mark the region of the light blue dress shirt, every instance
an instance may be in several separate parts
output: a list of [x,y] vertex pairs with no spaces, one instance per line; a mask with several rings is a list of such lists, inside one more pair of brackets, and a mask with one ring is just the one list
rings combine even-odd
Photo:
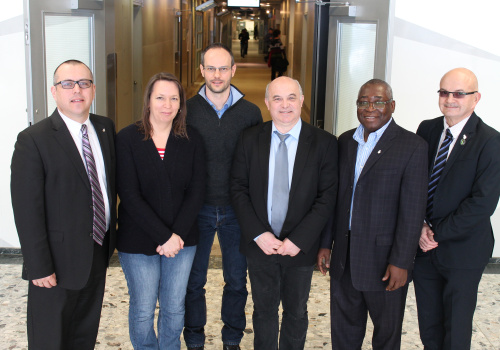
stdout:
[[353,139],[358,142],[357,155],[356,160],[354,181],[353,188],[353,195],[352,193],[350,212],[349,229],[351,228],[352,212],[355,193],[357,182],[362,171],[371,153],[387,128],[393,119],[391,118],[386,124],[379,129],[374,132],[370,133],[366,142],[364,140],[364,127],[360,124],[353,135]]
[[[269,223],[271,223],[272,213],[272,200],[275,166],[275,157],[280,141],[279,137],[275,133],[277,130],[273,122],[272,129],[270,150],[269,163],[268,194],[267,209]],[[284,141],[287,147],[288,155],[289,188],[290,188],[293,176],[293,171],[296,154],[300,132],[301,130],[302,122],[300,119],[297,123],[287,134],[291,135]]]
[[220,119],[226,110],[233,105],[233,92],[231,87],[230,91],[229,96],[226,102],[221,110],[218,110],[216,106],[207,98],[205,89],[206,90],[206,85],[205,88],[200,90],[199,94],[209,103],[216,112],[219,118]]

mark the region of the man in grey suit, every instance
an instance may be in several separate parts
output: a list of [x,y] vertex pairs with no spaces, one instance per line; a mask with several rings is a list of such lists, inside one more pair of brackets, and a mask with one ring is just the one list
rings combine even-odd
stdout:
[[[321,231],[333,210],[337,189],[338,172],[337,165],[337,139],[332,135],[300,120],[300,113],[304,97],[298,81],[286,77],[279,77],[269,84],[266,90],[266,104],[272,116],[272,121],[247,129],[241,134],[232,168],[231,192],[234,206],[242,231],[240,250],[247,258],[254,305],[253,319],[254,333],[254,350],[278,350],[278,335],[280,349],[303,349],[308,326],[307,306],[313,270],[319,245]],[[283,308],[283,317],[279,334],[278,311],[281,300]]]
[[27,318],[29,349],[94,349],[98,329],[103,298],[107,265],[115,246],[116,201],[115,178],[114,124],[110,119],[89,113],[95,92],[91,70],[80,61],[70,60],[61,64],[54,73],[54,85],[50,89],[58,107],[51,116],[27,128],[19,134],[12,159],[11,190],[13,209],[24,261],[23,278],[29,280]]
[[331,282],[331,324],[333,349],[344,350],[360,349],[364,339],[368,311],[374,324],[373,349],[395,350],[400,348],[402,323],[407,292],[425,210],[427,183],[427,145],[421,138],[397,125],[392,117],[395,107],[391,86],[382,80],[374,79],[364,84],[360,89],[356,104],[360,126],[341,135],[339,139],[339,192],[333,221],[325,228],[317,263],[324,275],[330,266]]

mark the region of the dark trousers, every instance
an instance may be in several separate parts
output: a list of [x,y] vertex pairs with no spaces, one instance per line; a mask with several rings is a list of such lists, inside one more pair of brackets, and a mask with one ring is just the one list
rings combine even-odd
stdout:
[[[254,349],[263,350],[278,350],[278,333],[279,335],[279,349],[286,350],[304,349],[308,325],[307,301],[309,297],[312,275],[314,266],[292,267],[286,267],[279,264],[277,255],[263,261],[248,258],[248,269],[254,306],[253,317],[254,341]],[[282,304],[283,310],[281,328],[279,332],[279,310],[280,300]]]
[[403,322],[408,285],[391,292],[385,291],[359,291],[355,289],[352,282],[349,263],[347,265],[340,281],[331,278],[331,325],[332,349],[339,350],[360,350],[366,333],[367,315],[369,311],[374,327],[374,331],[372,339],[373,350],[395,350],[400,349],[401,343],[402,322]]
[[420,336],[425,350],[452,350],[470,349],[471,341],[473,317],[476,305],[478,287],[484,268],[468,269],[453,269],[447,268],[440,264],[430,252],[426,254],[417,256],[413,275],[417,305]]
[[283,74],[284,73],[275,66],[276,65],[272,65],[271,67],[272,73],[271,77],[271,81],[275,79],[277,77],[281,77]]
[[94,243],[93,263],[87,283],[82,290],[70,290],[57,286],[50,288],[43,288],[35,286],[29,280],[28,296],[27,320],[29,349],[38,350],[44,349],[51,350],[89,350],[94,349],[98,331],[105,286],[106,270],[108,259],[108,243],[110,239],[106,239],[102,247]]

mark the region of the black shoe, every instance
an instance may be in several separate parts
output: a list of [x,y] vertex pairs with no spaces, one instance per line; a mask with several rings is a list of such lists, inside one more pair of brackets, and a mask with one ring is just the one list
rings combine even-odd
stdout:
[[204,346],[200,346],[202,347],[189,347],[186,349],[191,350],[204,350]]
[[228,345],[224,344],[223,346],[223,350],[241,350],[239,345]]

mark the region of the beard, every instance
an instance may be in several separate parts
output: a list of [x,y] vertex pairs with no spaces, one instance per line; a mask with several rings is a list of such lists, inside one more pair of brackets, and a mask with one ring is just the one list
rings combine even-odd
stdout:
[[230,86],[230,80],[229,80],[225,82],[223,80],[223,84],[221,86],[217,87],[214,86],[211,81],[206,82],[206,86],[211,92],[216,93],[222,93],[226,91]]

